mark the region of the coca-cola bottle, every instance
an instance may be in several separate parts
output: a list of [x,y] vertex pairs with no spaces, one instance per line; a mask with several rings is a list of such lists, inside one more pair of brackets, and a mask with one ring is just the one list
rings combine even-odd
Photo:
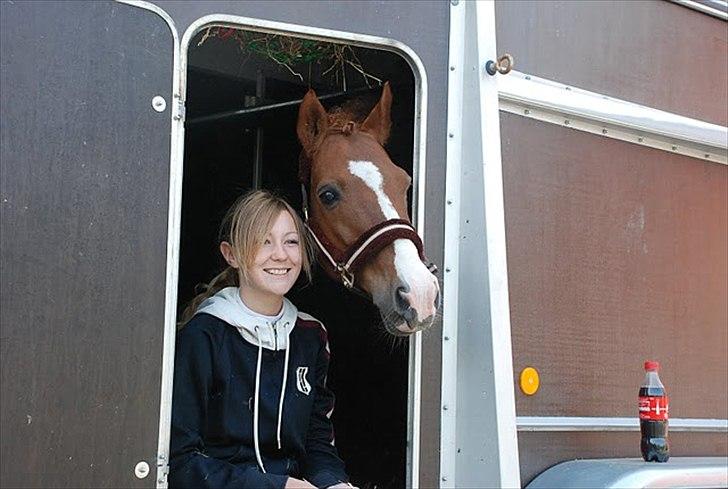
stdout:
[[641,453],[645,461],[666,462],[669,458],[668,429],[668,398],[663,385],[658,375],[659,363],[655,361],[646,361],[643,366],[646,372],[645,379],[639,391],[639,413],[641,433]]

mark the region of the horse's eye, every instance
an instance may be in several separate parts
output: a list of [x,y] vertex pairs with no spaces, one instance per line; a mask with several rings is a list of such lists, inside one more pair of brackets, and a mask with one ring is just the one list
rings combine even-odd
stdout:
[[338,201],[339,197],[338,193],[331,189],[325,189],[319,193],[319,198],[325,206],[330,207],[334,205]]

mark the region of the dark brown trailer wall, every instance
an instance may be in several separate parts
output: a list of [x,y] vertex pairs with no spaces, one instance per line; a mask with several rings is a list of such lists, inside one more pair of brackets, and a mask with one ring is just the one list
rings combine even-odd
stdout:
[[682,418],[726,418],[727,395],[715,382],[724,377],[727,369],[728,316],[726,311],[728,230],[728,166],[682,156],[503,113],[502,120],[506,210],[515,371],[531,364],[541,371],[541,388],[535,396],[516,396],[519,416],[635,416],[635,395],[643,376],[642,361],[653,358],[662,362],[661,377],[671,395],[671,416]]
[[[727,418],[728,397],[723,386],[726,371],[728,272],[728,166],[585,133],[503,112],[501,116],[512,334],[515,379],[526,365],[539,369],[542,387],[534,396],[526,396],[516,387],[516,407],[518,416],[573,416],[636,417],[636,394],[643,376],[642,362],[648,358],[661,361],[662,377],[671,397],[671,418]],[[546,457],[553,462],[579,456],[580,449],[594,457],[637,456],[639,435],[591,434],[591,435],[519,433],[524,483],[545,467]],[[726,443],[699,443],[722,435],[682,433],[673,438],[674,454],[726,455]],[[548,458],[534,445],[547,436],[559,441],[550,445]],[[593,440],[611,448],[604,451],[594,450]]]
[[[350,1],[259,1],[153,1],[173,18],[181,37],[191,23],[206,15],[225,14],[290,23],[299,25],[372,35],[397,40],[409,46],[420,58],[424,65],[428,82],[426,180],[425,247],[428,257],[438,264],[442,264],[443,252],[443,239],[445,171],[445,137],[449,19],[449,1],[374,1],[370,0]],[[441,326],[438,322],[423,339],[421,435],[420,483],[422,487],[435,487],[439,485],[439,447],[441,356]]]
[[501,0],[496,2],[497,51],[514,54],[517,70],[644,105],[721,125],[728,125],[728,29],[725,21],[664,0],[603,1]]
[[[171,119],[168,109],[158,114],[150,103],[156,94],[172,101],[172,34],[164,20],[149,11],[111,2],[66,2],[0,2],[0,141],[1,355],[0,427],[2,432],[0,474],[1,487],[151,487],[155,484],[163,330]],[[133,468],[142,459],[152,467],[146,480],[136,479]]]

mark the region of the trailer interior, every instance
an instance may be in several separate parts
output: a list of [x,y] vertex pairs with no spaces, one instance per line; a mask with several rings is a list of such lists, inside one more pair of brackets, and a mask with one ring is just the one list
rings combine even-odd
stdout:
[[[187,56],[185,141],[178,299],[178,312],[195,294],[196,286],[209,282],[225,265],[218,251],[218,226],[225,211],[239,195],[253,188],[263,188],[282,194],[297,210],[301,210],[301,191],[297,176],[300,147],[295,130],[299,103],[309,88],[313,88],[326,108],[350,102],[365,115],[378,100],[383,82],[389,81],[393,90],[392,133],[387,148],[393,161],[412,175],[415,93],[414,75],[406,60],[397,54],[382,50],[210,25],[202,29],[191,39]],[[337,447],[353,482],[360,487],[392,488],[405,486],[408,386],[408,343],[386,335],[375,306],[351,293],[316,269],[311,285],[300,279],[288,297],[301,309],[319,318],[327,328],[332,354],[328,382],[337,397],[333,418]]]

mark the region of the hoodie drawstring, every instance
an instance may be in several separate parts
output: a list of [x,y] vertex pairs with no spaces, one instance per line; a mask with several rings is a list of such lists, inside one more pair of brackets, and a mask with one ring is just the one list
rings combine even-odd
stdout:
[[255,325],[255,330],[258,343],[258,354],[256,372],[255,390],[254,399],[254,418],[253,422],[254,440],[254,445],[257,462],[262,472],[266,473],[260,453],[259,442],[259,434],[258,430],[259,420],[259,398],[260,380],[262,356],[262,340],[261,342],[259,327]]
[[[289,361],[290,342],[287,342],[285,353],[284,369],[281,390],[279,405],[277,428],[277,442],[279,451],[282,447],[281,442],[281,434],[282,416],[285,392],[287,381],[287,374]],[[286,338],[288,338],[287,328],[289,324],[288,322],[284,324],[284,333]]]
[[[260,452],[259,439],[259,398],[260,382],[262,359],[262,342],[260,336],[260,328],[255,325],[255,330],[258,343],[258,354],[256,370],[256,378],[255,382],[253,432],[254,430],[254,445],[257,462],[262,472],[266,473],[262,460]],[[279,404],[277,424],[277,443],[279,451],[282,447],[281,438],[281,433],[283,406],[284,402],[290,351],[290,342],[287,343],[285,351],[284,369]],[[288,339],[288,333],[287,329],[290,323],[286,322],[284,325],[284,333]]]

